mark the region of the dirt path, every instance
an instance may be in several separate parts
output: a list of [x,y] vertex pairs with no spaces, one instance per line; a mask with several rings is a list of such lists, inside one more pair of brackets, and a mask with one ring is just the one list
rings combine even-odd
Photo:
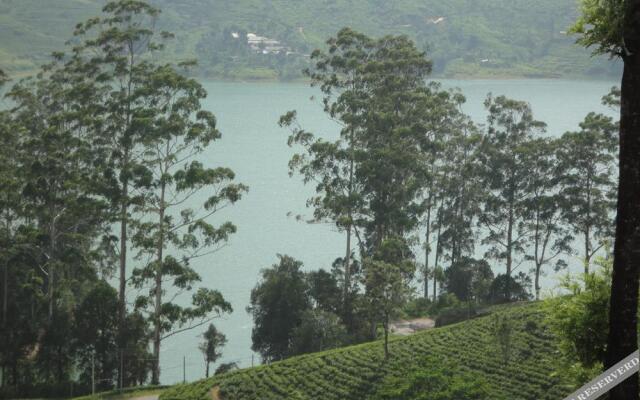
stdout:
[[416,319],[395,321],[390,324],[390,329],[392,333],[400,335],[410,335],[417,332],[434,328],[435,326],[435,321],[429,318],[418,318]]
[[220,390],[219,386],[217,386],[213,388],[210,393],[212,399],[215,400],[221,400],[220,394]]

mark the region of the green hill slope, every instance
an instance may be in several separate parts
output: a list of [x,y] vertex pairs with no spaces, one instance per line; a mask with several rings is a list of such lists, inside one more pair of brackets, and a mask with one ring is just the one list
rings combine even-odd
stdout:
[[[618,70],[617,66],[603,58],[593,59],[586,50],[574,44],[574,38],[567,37],[565,32],[578,15],[577,0],[447,0],[151,0],[164,11],[159,22],[160,28],[177,32],[178,38],[167,56],[172,59],[199,57],[202,75],[221,78],[280,78],[295,77],[306,60],[304,56],[346,25],[374,36],[392,33],[409,35],[423,48],[428,49],[437,75],[453,77],[604,77]],[[0,67],[16,74],[32,70],[43,62],[51,51],[60,49],[70,36],[74,24],[98,13],[105,0],[0,0]],[[261,54],[249,48],[244,39],[232,38],[232,32],[253,33],[277,40],[296,55]]]
[[376,342],[296,357],[270,365],[237,371],[191,384],[176,386],[161,394],[161,400],[200,400],[216,398],[223,400],[277,400],[290,399],[309,400],[322,399],[331,400],[366,399],[375,394],[383,378],[388,374],[401,376],[427,356],[457,365],[458,371],[469,370],[478,372],[491,386],[495,398],[534,400],[555,400],[565,397],[571,390],[557,377],[552,376],[556,352],[554,340],[544,323],[544,314],[539,303],[495,308],[492,313],[505,313],[513,323],[511,361],[505,366],[491,331],[492,317],[488,316],[404,337],[394,337],[390,345],[393,356],[387,363],[383,362],[382,343]]

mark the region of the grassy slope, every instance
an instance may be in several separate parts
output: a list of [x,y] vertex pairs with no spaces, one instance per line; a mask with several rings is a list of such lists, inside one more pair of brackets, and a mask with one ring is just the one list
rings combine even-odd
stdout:
[[[164,10],[159,27],[178,33],[178,39],[168,52],[171,59],[183,59],[197,56],[196,46],[207,32],[219,32],[225,28],[240,28],[277,38],[304,52],[320,46],[326,38],[345,25],[375,36],[391,33],[409,35],[422,47],[428,47],[438,75],[454,77],[541,76],[555,77],[600,74],[611,69],[611,64],[602,59],[594,60],[589,57],[589,52],[573,44],[573,39],[563,34],[578,14],[576,0],[487,0],[480,2],[475,0],[189,0],[150,0]],[[62,49],[76,23],[97,13],[106,0],[0,0],[0,67],[16,74],[31,70],[44,62],[51,51]],[[436,17],[446,17],[440,24],[428,23]],[[485,58],[491,62],[482,63]]]
[[513,340],[512,361],[505,366],[490,333],[491,316],[481,318],[416,334],[408,337],[394,337],[390,345],[393,356],[389,362],[383,363],[382,343],[377,342],[296,357],[267,366],[246,369],[185,385],[176,386],[164,392],[160,400],[198,400],[211,399],[211,388],[219,387],[221,400],[316,399],[336,400],[367,399],[372,395],[385,374],[401,374],[423,356],[432,355],[439,359],[448,360],[463,369],[479,371],[492,387],[496,396],[514,400],[556,400],[564,397],[571,391],[558,378],[552,376],[556,350],[554,339],[544,324],[544,315],[540,303],[498,307],[493,312],[507,313],[515,324]]

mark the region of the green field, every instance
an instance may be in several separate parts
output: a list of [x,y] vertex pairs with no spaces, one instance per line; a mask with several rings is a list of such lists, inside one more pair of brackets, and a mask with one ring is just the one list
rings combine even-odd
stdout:
[[554,374],[553,366],[558,356],[553,335],[549,331],[544,321],[545,317],[541,303],[528,303],[494,308],[491,313],[506,313],[513,324],[511,360],[505,365],[491,331],[492,315],[404,337],[394,337],[390,344],[392,356],[388,362],[384,362],[382,344],[377,342],[296,357],[268,365],[236,371],[217,377],[171,388],[161,394],[161,400],[200,400],[218,398],[222,400],[319,399],[327,400],[366,399],[374,395],[383,378],[388,374],[401,376],[427,356],[456,366],[458,371],[476,371],[489,383],[496,398],[515,400],[556,400],[567,396],[572,389]]

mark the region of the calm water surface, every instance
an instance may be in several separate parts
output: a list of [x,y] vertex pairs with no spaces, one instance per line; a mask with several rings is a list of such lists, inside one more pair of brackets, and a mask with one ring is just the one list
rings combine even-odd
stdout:
[[[327,136],[336,135],[337,127],[323,115],[319,101],[309,99],[319,93],[305,84],[204,82],[210,96],[204,103],[205,108],[215,112],[223,138],[210,147],[203,159],[210,166],[228,166],[236,172],[238,181],[250,186],[250,191],[239,203],[216,216],[217,221],[232,220],[238,228],[229,245],[213,255],[194,261],[193,265],[203,277],[203,285],[220,290],[234,308],[235,312],[214,322],[227,335],[228,343],[223,350],[222,362],[235,362],[244,367],[252,364],[251,339],[252,319],[246,311],[251,290],[257,282],[260,270],[276,262],[278,254],[288,254],[304,262],[305,269],[329,268],[333,260],[343,253],[343,237],[329,225],[311,225],[296,221],[290,214],[306,214],[305,201],[313,189],[303,185],[299,177],[289,178],[287,162],[294,151],[286,146],[287,131],[276,126],[279,116],[295,108],[305,129]],[[601,105],[600,100],[616,82],[539,80],[454,80],[443,80],[444,87],[460,87],[467,98],[466,111],[479,124],[486,119],[483,102],[488,92],[530,102],[537,119],[547,122],[549,134],[558,135],[574,129],[589,111],[597,111],[615,115],[613,111]],[[197,348],[204,327],[171,338],[164,342],[161,358],[163,384],[183,381],[183,357],[186,357],[186,379],[190,381],[204,377],[203,357]],[[545,281],[548,288],[554,286],[555,278],[549,275]],[[501,267],[495,266],[495,273],[501,272]]]

